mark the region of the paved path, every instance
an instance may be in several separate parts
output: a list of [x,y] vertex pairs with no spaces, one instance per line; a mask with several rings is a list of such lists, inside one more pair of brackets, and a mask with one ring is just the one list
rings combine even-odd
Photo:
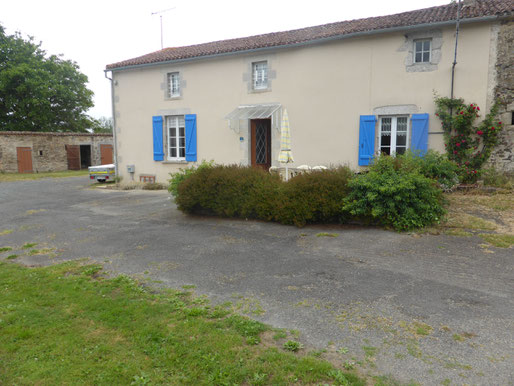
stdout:
[[[300,339],[310,347],[328,348],[330,358],[337,361],[357,361],[364,372],[392,375],[402,382],[414,380],[423,384],[439,384],[449,379],[454,384],[513,384],[514,354],[514,254],[512,249],[492,249],[492,254],[481,248],[479,239],[444,236],[416,236],[380,230],[333,227],[308,227],[303,229],[267,223],[186,216],[178,212],[166,191],[119,191],[90,189],[88,179],[76,178],[0,183],[0,230],[12,229],[12,233],[0,237],[0,247],[8,245],[19,249],[26,242],[38,243],[37,248],[56,248],[50,255],[20,256],[18,260],[30,266],[71,259],[88,258],[104,263],[106,270],[136,275],[175,288],[185,285],[195,285],[197,294],[207,294],[214,303],[231,301],[239,311],[277,327],[300,330]],[[338,237],[316,237],[319,232],[337,233]],[[335,354],[334,350],[345,347],[346,354]]]

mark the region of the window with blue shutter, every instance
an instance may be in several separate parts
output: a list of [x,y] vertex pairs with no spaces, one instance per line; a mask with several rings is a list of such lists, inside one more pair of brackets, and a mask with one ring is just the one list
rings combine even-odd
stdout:
[[412,126],[411,124],[412,135],[411,146],[411,150],[418,154],[422,156],[427,152],[428,148],[428,140],[429,118],[429,114],[413,114],[411,118]]
[[375,146],[375,131],[376,117],[373,115],[360,115],[359,138],[359,154],[358,165],[363,166],[368,166],[373,158]]
[[186,161],[191,162],[197,162],[197,127],[196,114],[186,114],[185,117],[186,150],[185,155]]
[[164,157],[163,136],[163,116],[153,116],[153,159],[156,161],[163,161]]

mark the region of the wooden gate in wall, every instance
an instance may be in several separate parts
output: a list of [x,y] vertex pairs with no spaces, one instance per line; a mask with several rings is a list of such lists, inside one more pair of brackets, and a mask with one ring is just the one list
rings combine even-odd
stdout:
[[29,147],[17,147],[17,156],[18,172],[21,173],[32,173],[33,171],[32,158],[32,149]]
[[65,145],[67,156],[68,170],[79,170],[81,169],[80,160],[80,146],[78,145]]
[[100,146],[101,160],[101,164],[103,165],[108,164],[112,164],[113,162],[113,146],[109,144],[101,144]]

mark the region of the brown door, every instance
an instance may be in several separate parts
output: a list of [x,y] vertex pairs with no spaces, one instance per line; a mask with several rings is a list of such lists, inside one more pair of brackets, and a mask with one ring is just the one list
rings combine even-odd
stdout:
[[103,165],[108,164],[112,164],[113,162],[113,146],[109,144],[101,144],[100,146],[101,160],[101,164]]
[[78,145],[65,145],[66,150],[67,154],[68,170],[80,170],[80,146]]
[[32,151],[30,147],[17,147],[17,154],[18,172],[21,173],[32,173],[33,171],[32,158]]
[[260,167],[267,170],[271,167],[271,119],[256,119],[251,121],[251,165],[254,167]]

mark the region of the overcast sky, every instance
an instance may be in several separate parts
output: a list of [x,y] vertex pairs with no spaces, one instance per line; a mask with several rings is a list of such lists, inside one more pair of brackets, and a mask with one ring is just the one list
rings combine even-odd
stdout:
[[88,112],[94,117],[111,116],[110,89],[109,82],[104,77],[105,65],[149,53],[160,49],[160,29],[159,16],[151,13],[174,8],[163,13],[164,47],[181,46],[224,39],[292,29],[340,21],[395,13],[449,3],[450,0],[360,0],[355,1],[329,0],[304,1],[300,0],[147,0],[138,1],[126,0],[93,0],[83,1],[61,0],[0,0],[0,21],[9,35],[19,30],[24,36],[30,35],[43,43],[42,47],[50,54],[63,54],[64,58],[76,61],[89,79],[89,88],[95,92],[95,107]]

